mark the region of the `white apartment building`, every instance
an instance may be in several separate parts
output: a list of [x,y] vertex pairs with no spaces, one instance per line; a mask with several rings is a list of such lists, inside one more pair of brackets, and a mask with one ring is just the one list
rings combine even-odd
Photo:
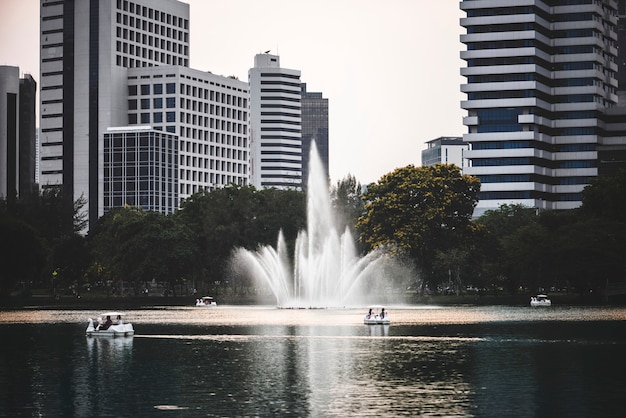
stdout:
[[472,148],[465,154],[471,163],[464,173],[478,176],[482,185],[475,216],[489,209],[496,209],[502,204],[520,204],[540,209],[568,209],[580,206],[582,189],[598,176],[598,151],[606,142],[606,110],[617,104],[617,2],[613,0],[550,1],[546,0],[463,0],[460,8],[467,13],[460,23],[467,31],[460,37],[467,49],[460,54],[468,65],[460,71],[467,81],[461,88],[468,98],[460,104],[468,112],[463,122],[469,129],[463,138]]
[[108,127],[128,125],[127,92],[128,69],[167,65],[189,66],[189,5],[175,0],[111,0],[87,1],[41,0],[40,27],[41,42],[40,47],[40,181],[41,187],[61,185],[76,199],[82,196],[86,197],[90,227],[104,212],[103,189],[103,138]]
[[230,184],[245,185],[250,184],[249,162],[250,156],[249,129],[249,88],[246,82],[180,66],[160,66],[156,67],[136,68],[128,70],[128,125],[149,125],[154,129],[178,136],[178,165],[179,199],[184,199],[201,190],[213,190]]
[[272,187],[286,189],[302,189],[302,132],[300,71],[296,70],[281,68],[279,56],[267,53],[255,55],[254,68],[249,69],[250,101],[251,170],[251,183],[258,188]]

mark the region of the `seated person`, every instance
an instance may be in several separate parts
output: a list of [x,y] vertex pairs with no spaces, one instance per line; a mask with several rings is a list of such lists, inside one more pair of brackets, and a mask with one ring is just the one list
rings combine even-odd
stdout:
[[111,320],[110,316],[107,316],[106,321],[98,326],[98,330],[105,330],[109,328],[112,324],[112,320]]

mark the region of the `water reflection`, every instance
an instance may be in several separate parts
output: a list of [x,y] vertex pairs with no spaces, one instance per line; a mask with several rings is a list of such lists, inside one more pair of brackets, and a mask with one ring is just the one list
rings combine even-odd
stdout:
[[[182,308],[128,311],[138,333],[133,338],[85,338],[85,319],[94,312],[0,312],[0,340],[13,343],[0,345],[0,416],[150,416],[156,414],[227,416],[546,416],[570,416],[609,415],[622,405],[626,341],[625,308],[559,308],[548,311],[517,307],[395,307],[392,326],[363,326],[361,310],[284,311],[266,307],[221,307],[207,311]],[[54,319],[55,326],[42,323],[42,318]]]

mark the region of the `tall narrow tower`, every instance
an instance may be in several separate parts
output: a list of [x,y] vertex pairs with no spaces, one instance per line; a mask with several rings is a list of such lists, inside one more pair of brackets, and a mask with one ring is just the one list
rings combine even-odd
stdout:
[[279,56],[267,53],[255,55],[254,68],[249,69],[250,96],[251,156],[251,182],[256,188],[274,187],[284,189],[302,189],[302,142],[301,97],[300,70],[280,68]]
[[103,177],[102,172],[104,135],[108,127],[128,125],[127,84],[127,69],[160,65],[174,65],[189,66],[189,5],[173,0],[41,0],[40,27],[41,42],[40,47],[41,98],[40,109],[40,183],[42,188],[62,185],[66,193],[75,200],[82,196],[86,199],[90,227],[103,213]]

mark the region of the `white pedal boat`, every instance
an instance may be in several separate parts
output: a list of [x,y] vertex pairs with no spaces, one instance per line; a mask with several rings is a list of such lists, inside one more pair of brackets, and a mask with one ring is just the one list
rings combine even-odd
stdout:
[[132,323],[125,323],[122,318],[125,314],[118,312],[107,312],[98,317],[98,322],[97,326],[91,318],[88,319],[88,326],[86,330],[86,336],[104,336],[108,337],[125,336],[130,336],[134,335],[134,329]]
[[390,320],[389,315],[382,306],[378,305],[374,305],[369,307],[369,312],[365,315],[364,320],[364,324],[369,325],[390,325]]
[[539,294],[539,295],[531,297],[530,304],[530,305],[534,307],[543,306],[551,306],[551,301],[548,297],[548,296],[543,294]]
[[210,296],[206,296],[196,300],[196,305],[194,306],[201,307],[212,307],[217,306],[217,304],[213,297]]

